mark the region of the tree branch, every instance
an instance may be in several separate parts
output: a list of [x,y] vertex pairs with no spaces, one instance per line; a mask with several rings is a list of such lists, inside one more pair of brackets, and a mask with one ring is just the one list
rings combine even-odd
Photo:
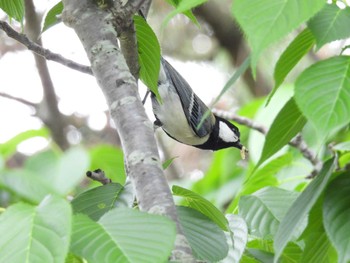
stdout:
[[[52,135],[53,139],[62,150],[67,150],[69,147],[69,143],[66,136],[65,131],[65,124],[61,114],[58,108],[58,103],[52,80],[48,68],[46,59],[39,55],[35,53],[33,53],[38,72],[42,85],[44,95],[40,107],[42,110],[37,112],[38,114],[42,113],[41,118],[42,120],[50,130]],[[35,7],[32,0],[25,0],[25,31],[30,39],[40,46],[42,46],[42,42],[39,37],[40,33],[40,19],[35,10]]]
[[39,105],[35,103],[33,103],[24,99],[13,96],[2,92],[0,92],[0,96],[11,100],[14,100],[23,104],[34,108],[37,109]]
[[[322,167],[322,163],[311,149],[309,149],[306,143],[302,138],[302,137],[299,133],[296,137],[291,140],[288,144],[293,147],[299,150],[303,156],[313,164],[314,170],[311,175],[308,176],[308,178],[312,178],[320,171]],[[268,134],[267,133],[267,129],[263,126],[256,123],[252,120],[241,116],[236,115],[236,114],[231,112],[214,109],[213,108],[212,112],[219,116],[233,121],[257,131],[264,135]]]
[[[146,114],[138,93],[136,80],[130,72],[123,55],[118,47],[117,35],[111,22],[111,13],[107,10],[101,10],[92,1],[84,0],[77,1],[73,0],[63,0],[64,5],[63,20],[66,24],[74,29],[83,44],[98,83],[105,96],[113,119],[116,125],[122,143],[127,171],[135,190],[140,209],[147,212],[167,215],[177,224],[177,237],[173,254],[173,259],[183,262],[193,261],[191,250],[181,228],[172,196],[162,170],[152,124]],[[121,28],[126,25],[116,25]]]
[[50,50],[46,49],[32,41],[28,39],[26,35],[19,33],[10,27],[7,22],[1,21],[0,22],[0,29],[2,29],[7,35],[7,36],[16,40],[28,48],[28,49],[45,58],[48,60],[51,60],[61,64],[70,68],[81,72],[84,73],[92,75],[93,74],[90,67],[75,62],[66,58],[65,58],[59,54],[51,52]]

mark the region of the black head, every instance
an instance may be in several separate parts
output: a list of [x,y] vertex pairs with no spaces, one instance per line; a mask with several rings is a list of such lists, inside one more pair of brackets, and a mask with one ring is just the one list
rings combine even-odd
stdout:
[[240,133],[238,128],[227,120],[222,118],[215,115],[215,124],[208,140],[205,144],[197,146],[196,147],[203,149],[218,150],[226,148],[233,147],[240,149],[244,146],[240,142]]

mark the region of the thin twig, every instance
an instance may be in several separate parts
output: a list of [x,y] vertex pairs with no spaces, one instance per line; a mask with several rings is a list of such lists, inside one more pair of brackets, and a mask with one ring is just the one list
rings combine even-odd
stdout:
[[0,96],[5,98],[17,101],[28,106],[35,107],[33,108],[37,109],[38,105],[39,104],[33,103],[24,99],[13,96],[2,92],[0,92]]
[[[312,163],[314,167],[314,171],[306,178],[313,178],[319,172],[322,167],[322,163],[317,157],[315,153],[310,149],[308,147],[306,143],[299,133],[296,137],[291,140],[288,144],[293,147],[298,149],[306,159],[307,159]],[[238,123],[239,124],[246,126],[261,133],[261,134],[266,135],[268,130],[262,125],[256,123],[251,119],[236,115],[235,113],[221,110],[214,109],[211,111],[217,115],[226,119],[228,119]]]
[[80,64],[66,58],[59,54],[51,52],[50,50],[46,49],[39,45],[29,40],[26,36],[26,35],[19,33],[9,26],[9,24],[3,21],[0,21],[0,29],[2,29],[7,35],[7,36],[16,40],[21,43],[28,48],[28,49],[45,58],[48,60],[51,60],[61,64],[75,70],[88,74],[93,75],[91,68],[88,66]]

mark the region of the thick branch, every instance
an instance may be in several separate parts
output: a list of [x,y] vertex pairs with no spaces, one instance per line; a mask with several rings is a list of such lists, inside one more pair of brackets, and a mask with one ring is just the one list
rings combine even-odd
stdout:
[[92,1],[84,0],[77,1],[73,0],[63,0],[64,6],[63,21],[74,29],[81,41],[91,63],[94,74],[105,96],[113,119],[116,125],[122,143],[127,171],[135,189],[138,202],[141,210],[166,215],[176,222],[178,234],[173,257],[182,262],[192,258],[190,247],[182,232],[170,190],[163,174],[153,131],[153,126],[146,114],[137,90],[137,82],[130,72],[123,55],[120,51],[117,41],[117,35],[111,22],[111,14],[106,10],[99,9]]
[[26,35],[22,34],[19,33],[10,27],[6,22],[2,21],[0,21],[0,29],[2,29],[7,35],[7,36],[16,40],[28,48],[28,49],[45,58],[48,60],[51,60],[61,64],[75,70],[79,71],[83,73],[92,74],[90,67],[83,65],[80,64],[66,58],[65,58],[59,54],[51,52],[50,50],[46,49],[32,41],[28,39]]
[[[322,163],[311,149],[309,149],[306,143],[302,138],[300,134],[293,139],[288,143],[291,146],[298,149],[306,159],[307,159],[312,163],[314,167],[314,171],[312,173],[311,177],[318,173],[321,169]],[[235,114],[234,113],[220,110],[217,110],[213,109],[213,112],[217,115],[224,118],[231,120],[238,123],[239,124],[246,126],[263,134],[264,135],[266,135],[267,131],[267,129],[263,126],[256,123],[252,120]]]

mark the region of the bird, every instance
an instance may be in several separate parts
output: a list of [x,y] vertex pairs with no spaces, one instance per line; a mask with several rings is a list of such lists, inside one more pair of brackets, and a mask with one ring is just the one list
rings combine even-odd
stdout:
[[[155,127],[161,127],[167,135],[179,142],[184,144],[193,146],[200,149],[215,151],[231,147],[237,148],[241,150],[241,155],[244,160],[247,149],[240,143],[240,132],[238,128],[229,121],[212,113],[202,100],[196,95],[188,83],[171,65],[167,60],[161,57],[160,65],[160,69],[158,81],[158,91],[161,101],[159,101],[154,93],[151,93],[152,108],[156,119],[154,123]],[[210,114],[202,121],[203,116],[208,113]]]

